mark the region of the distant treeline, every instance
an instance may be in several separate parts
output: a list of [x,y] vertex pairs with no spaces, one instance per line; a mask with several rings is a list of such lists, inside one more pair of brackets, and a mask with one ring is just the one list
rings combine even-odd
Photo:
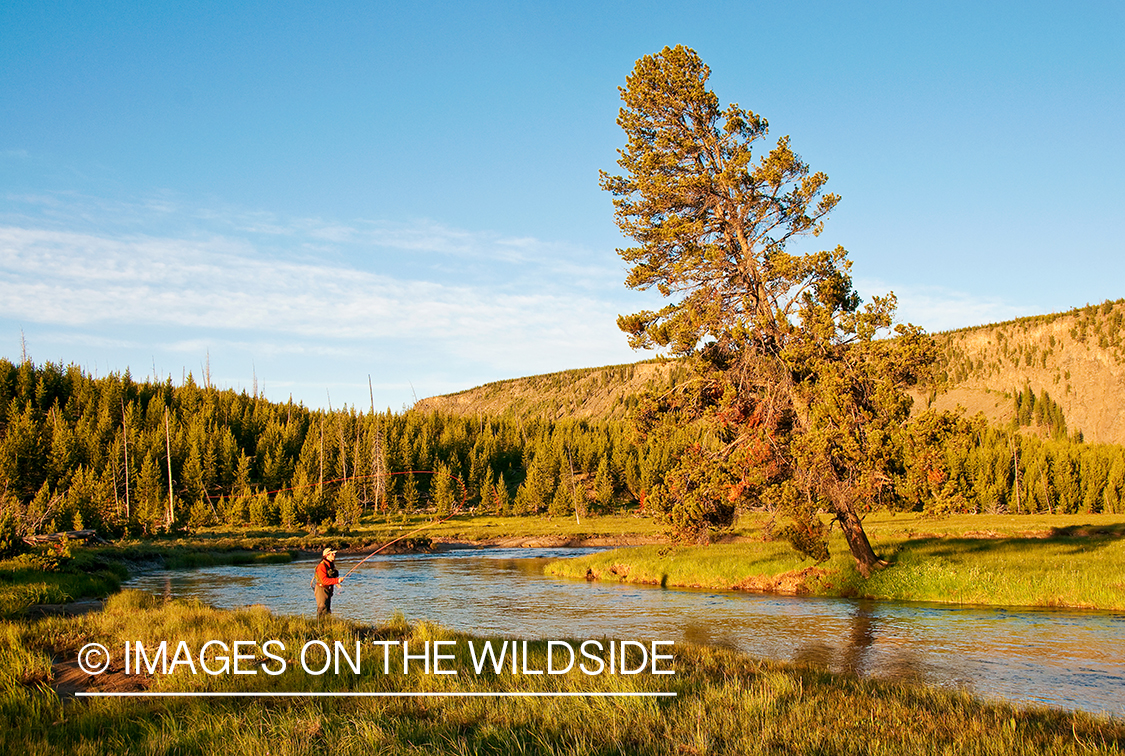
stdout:
[[495,513],[569,515],[576,510],[607,510],[639,501],[679,449],[669,441],[637,443],[627,422],[547,421],[503,417],[465,418],[435,412],[359,413],[354,408],[326,412],[197,384],[190,376],[181,384],[133,381],[128,372],[95,379],[75,366],[16,364],[0,358],[0,494],[4,511],[15,516],[26,532],[86,526],[109,532],[152,532],[185,525],[320,525],[327,521],[346,526],[355,523],[364,510],[385,512],[431,508],[442,514],[463,503]]
[[[365,511],[388,513],[424,509],[446,514],[461,503],[488,513],[569,516],[643,504],[646,494],[688,445],[716,443],[699,427],[671,436],[640,438],[628,422],[494,417],[459,417],[438,412],[362,413],[351,408],[329,412],[197,384],[190,376],[181,384],[133,381],[128,372],[95,379],[75,366],[0,361],[0,515],[16,520],[23,534],[91,526],[111,535],[213,525],[293,527],[354,524]],[[1037,397],[1027,389],[1016,393],[1017,422],[1045,434],[989,426],[984,420],[925,413],[906,426],[899,441],[900,466],[877,506],[913,510],[999,512],[1125,512],[1125,446],[1089,445],[1067,435],[1061,409],[1044,393]]]
[[[1049,512],[1054,513],[1102,512],[1125,513],[1125,446],[1084,444],[1080,432],[1068,437],[1061,411],[1044,392],[1029,411],[1028,390],[1017,394],[1017,417],[1010,427],[1002,428],[990,425],[982,416],[967,419],[948,413],[925,412],[909,424],[905,441],[903,500],[908,509],[936,512],[1019,513]],[[1038,427],[1044,434],[1021,432],[1021,426]]]

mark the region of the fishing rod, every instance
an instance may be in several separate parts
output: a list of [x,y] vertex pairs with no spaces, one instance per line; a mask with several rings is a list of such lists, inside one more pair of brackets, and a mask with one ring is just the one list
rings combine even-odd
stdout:
[[[352,574],[366,561],[392,545],[428,528],[441,524],[461,512],[467,502],[468,490],[464,483],[456,476],[449,473],[443,474],[457,482],[462,492],[461,502],[445,517],[423,525],[384,544],[369,554],[357,563],[340,579],[342,580]],[[392,475],[397,474],[427,474],[436,475],[438,471],[408,471],[404,472],[389,473]]]

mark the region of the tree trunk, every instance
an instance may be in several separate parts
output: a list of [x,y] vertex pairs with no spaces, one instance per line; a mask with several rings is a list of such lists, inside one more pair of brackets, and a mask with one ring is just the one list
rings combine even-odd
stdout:
[[858,570],[865,579],[870,577],[873,572],[888,567],[888,562],[877,557],[872,548],[864,530],[860,518],[856,515],[851,496],[846,484],[838,481],[830,492],[836,518],[840,525]]
[[842,530],[847,541],[858,570],[865,579],[870,577],[873,572],[886,567],[888,563],[876,556],[869,542],[860,520],[850,505],[841,506],[836,505],[836,519],[840,522]]

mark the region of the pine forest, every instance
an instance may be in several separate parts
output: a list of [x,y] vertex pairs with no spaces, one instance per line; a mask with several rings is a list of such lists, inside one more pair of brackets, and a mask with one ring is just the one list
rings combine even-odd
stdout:
[[[329,412],[197,384],[189,375],[182,384],[133,380],[128,372],[94,379],[76,366],[0,360],[0,494],[4,519],[22,535],[90,527],[107,536],[139,535],[212,526],[346,529],[366,514],[389,516],[404,512],[431,512],[437,517],[464,509],[498,515],[589,516],[628,509],[644,511],[646,495],[689,447],[716,443],[702,425],[644,437],[629,418],[547,417],[509,412],[467,414],[423,407],[399,413],[358,412],[354,407]],[[1045,391],[1023,386],[1005,394],[1012,421],[1000,425],[982,416],[932,409],[916,412],[896,440],[897,474],[878,499],[863,506],[933,513],[1125,512],[1125,446],[1085,443],[1079,433],[1068,434],[1062,407]],[[664,370],[646,385],[649,396],[676,378],[676,370]],[[643,391],[620,402],[635,415],[646,402]]]

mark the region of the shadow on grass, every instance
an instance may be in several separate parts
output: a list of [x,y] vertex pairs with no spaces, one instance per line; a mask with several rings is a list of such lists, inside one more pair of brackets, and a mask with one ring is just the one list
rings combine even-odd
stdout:
[[1113,540],[1118,539],[1125,539],[1125,522],[1107,525],[1096,525],[1084,524],[1052,528],[1049,532],[1048,539],[1061,538],[1072,538],[1105,539]]
[[1125,525],[1103,526],[1076,525],[1060,528],[1053,528],[1047,537],[1002,537],[992,538],[932,537],[910,538],[899,543],[896,553],[907,550],[931,556],[953,558],[984,554],[1015,554],[1042,551],[1045,547],[1054,546],[1057,553],[1072,554],[1092,553],[1112,545],[1125,538]]

